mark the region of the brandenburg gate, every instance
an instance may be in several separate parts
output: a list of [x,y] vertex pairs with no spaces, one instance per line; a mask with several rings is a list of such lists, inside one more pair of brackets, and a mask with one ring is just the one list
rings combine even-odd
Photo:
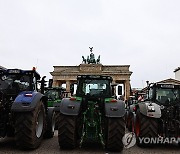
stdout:
[[111,76],[113,79],[113,83],[119,84],[123,84],[124,90],[125,99],[127,99],[130,95],[130,77],[132,73],[129,69],[130,65],[102,65],[100,62],[100,55],[96,61],[93,53],[92,52],[92,48],[90,48],[91,54],[85,59],[82,55],[83,61],[79,66],[52,66],[54,67],[54,71],[49,73],[53,76],[53,86],[61,86],[62,84],[66,84],[66,91],[69,92],[70,92],[70,85],[77,82],[76,77],[77,79],[77,75],[104,75]]

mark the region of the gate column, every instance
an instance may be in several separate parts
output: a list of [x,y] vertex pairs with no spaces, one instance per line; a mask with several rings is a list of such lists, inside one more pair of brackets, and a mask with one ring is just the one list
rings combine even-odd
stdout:
[[130,95],[130,80],[125,80],[125,84],[124,82],[125,88],[125,99],[126,101],[129,97]]

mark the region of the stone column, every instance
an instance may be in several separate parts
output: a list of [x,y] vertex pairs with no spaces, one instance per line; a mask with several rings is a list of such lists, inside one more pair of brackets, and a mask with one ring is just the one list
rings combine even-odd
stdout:
[[124,84],[125,88],[125,100],[127,100],[129,98],[130,94],[130,80],[126,80]]
[[[117,94],[116,90],[116,86],[114,86],[114,92],[113,90],[115,97],[116,95],[116,100],[117,98],[116,92]],[[112,84],[117,84],[115,80],[114,81],[113,79]]]
[[66,92],[68,92],[69,93],[68,96],[70,96],[70,83],[71,84],[69,80],[67,80],[66,83]]

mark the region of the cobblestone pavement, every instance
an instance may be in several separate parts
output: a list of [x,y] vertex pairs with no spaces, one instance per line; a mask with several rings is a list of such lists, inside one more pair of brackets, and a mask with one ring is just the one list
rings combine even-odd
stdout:
[[[79,154],[103,154],[107,153],[101,146],[101,145],[96,144],[92,144],[88,145],[85,147],[81,148],[77,148],[73,150],[65,151],[60,149],[58,144],[57,132],[55,133],[55,137],[51,139],[44,139],[41,145],[38,149],[31,151],[24,151],[17,148],[13,139],[14,138],[8,138],[0,139],[0,154],[29,154],[27,153],[36,154]],[[167,145],[169,146],[162,145],[158,145],[160,146],[155,146],[151,148],[140,148],[137,146],[135,146],[129,149],[124,149],[122,152],[122,154],[179,154],[180,152],[180,147],[179,147],[176,145]],[[109,152],[109,154],[113,154],[114,153]]]

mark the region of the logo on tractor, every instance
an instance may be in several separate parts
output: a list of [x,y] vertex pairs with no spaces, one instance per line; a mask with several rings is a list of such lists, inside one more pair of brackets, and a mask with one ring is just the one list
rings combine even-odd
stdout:
[[124,143],[124,148],[128,149],[129,148],[133,147],[136,143],[136,137],[135,133],[131,132],[127,133],[126,133],[122,139],[123,145]]

